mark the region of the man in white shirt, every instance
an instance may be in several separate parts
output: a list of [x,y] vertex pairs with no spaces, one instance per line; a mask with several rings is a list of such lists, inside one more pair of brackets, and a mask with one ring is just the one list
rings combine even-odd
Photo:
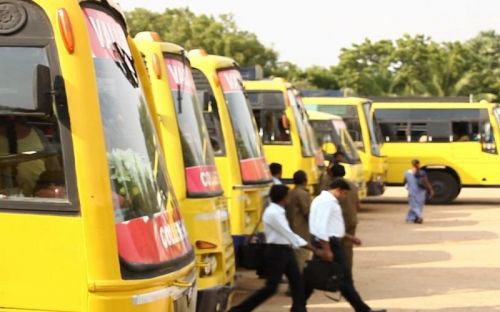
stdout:
[[[342,269],[344,278],[341,283],[340,290],[342,295],[350,304],[356,312],[385,312],[385,310],[372,310],[362,299],[355,289],[351,271],[348,268],[342,243],[343,238],[350,240],[353,244],[360,245],[361,241],[356,237],[345,232],[345,226],[339,201],[346,198],[350,189],[348,182],[340,178],[332,181],[328,190],[320,192],[322,193],[312,201],[309,219],[309,226],[310,232],[323,251],[323,258],[329,258],[329,261],[333,261],[339,264]],[[312,290],[310,289],[306,289],[306,298],[310,297]]]
[[266,275],[266,285],[262,288],[254,293],[237,306],[233,307],[230,311],[235,312],[242,312],[251,311],[275,294],[277,290],[283,274],[285,274],[288,279],[292,295],[292,304],[291,311],[296,312],[306,312],[306,304],[303,280],[298,267],[294,254],[293,249],[304,248],[311,249],[317,256],[322,256],[321,250],[312,247],[308,242],[292,231],[286,217],[285,207],[289,188],[284,185],[272,185],[270,192],[270,196],[272,203],[266,208],[262,217],[267,246],[265,255]]

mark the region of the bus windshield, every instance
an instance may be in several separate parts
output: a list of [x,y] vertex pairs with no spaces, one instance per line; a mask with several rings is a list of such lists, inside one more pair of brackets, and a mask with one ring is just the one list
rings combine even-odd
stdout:
[[372,150],[371,148],[372,155],[379,156],[381,155],[380,151],[380,147],[382,140],[382,138],[380,130],[376,124],[376,121],[371,112],[372,103],[370,102],[366,102],[364,103],[363,104],[363,108],[369,129],[371,145]]
[[135,271],[150,270],[188,253],[191,248],[177,207],[172,207],[172,211],[166,211],[169,192],[169,183],[160,148],[149,111],[142,94],[123,29],[111,16],[103,11],[92,8],[84,8],[91,39],[103,126],[110,174],[119,252],[121,260]]
[[345,122],[347,126],[352,139],[353,139],[357,149],[361,151],[365,151],[364,140],[363,133],[361,128],[360,119],[357,109],[356,105],[308,105],[313,109],[318,111],[336,115],[340,116]]
[[308,121],[308,117],[304,107],[298,98],[297,98],[292,89],[288,89],[287,92],[297,125],[297,130],[298,130],[301,143],[302,153],[304,157],[311,157],[315,156],[317,147],[315,138],[311,128]]
[[243,179],[246,182],[266,182],[270,180],[270,175],[264,159],[256,124],[248,102],[243,92],[241,73],[237,70],[233,68],[219,71],[218,76],[225,98],[234,132],[235,141],[241,166]]
[[360,161],[360,158],[355,145],[347,129],[346,123],[342,120],[332,120],[333,123],[338,134],[340,141],[341,151],[345,154],[348,159],[349,163],[356,163]]
[[222,193],[222,189],[218,173],[216,169],[213,152],[209,137],[202,113],[189,64],[185,58],[180,56],[169,54],[165,54],[165,64],[168,70],[168,76],[177,118],[184,162],[188,195],[197,197],[219,195]]
[[500,107],[498,107],[493,110],[493,111],[496,118],[497,124],[497,126],[500,130]]

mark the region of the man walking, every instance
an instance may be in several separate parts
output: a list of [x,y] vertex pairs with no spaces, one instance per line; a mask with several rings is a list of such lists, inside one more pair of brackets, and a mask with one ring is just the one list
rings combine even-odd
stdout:
[[[323,252],[323,258],[328,258],[337,263],[342,268],[343,278],[340,287],[341,294],[350,304],[356,312],[385,312],[385,310],[372,310],[362,299],[355,288],[351,271],[348,269],[345,257],[342,240],[344,237],[358,246],[362,242],[356,237],[346,233],[339,201],[345,199],[350,188],[349,184],[343,179],[339,178],[334,180],[327,191],[322,191],[320,195],[312,201],[309,222],[310,233],[314,236],[314,240],[320,245]],[[312,289],[306,289],[306,299],[312,294]]]
[[[354,236],[356,235],[356,230],[358,222],[357,213],[360,207],[360,202],[359,198],[358,187],[351,181],[345,178],[345,181],[349,184],[350,188],[345,199],[340,200],[340,204],[345,225],[345,230],[347,234]],[[353,263],[353,244],[351,240],[344,238],[342,242],[343,242],[344,250],[346,261],[348,267],[352,273]],[[333,179],[344,178],[345,174],[345,170],[344,166],[339,164],[334,164],[331,169],[331,174]]]
[[[290,225],[291,229],[307,242],[311,241],[308,222],[310,206],[312,199],[307,187],[308,180],[306,172],[300,170],[295,172],[293,176],[294,185],[295,185],[294,189],[290,190],[287,207],[287,218]],[[311,257],[311,253],[309,250],[301,248],[302,249],[295,249],[294,251],[299,269],[300,272],[302,272],[306,262]]]
[[275,294],[284,273],[288,279],[292,294],[292,312],[306,312],[305,294],[303,280],[298,268],[293,251],[293,249],[303,248],[307,248],[314,251],[317,255],[322,256],[321,250],[316,249],[298,235],[291,230],[286,217],[285,208],[289,188],[284,185],[273,185],[270,191],[270,195],[272,203],[265,209],[263,216],[264,231],[266,236],[267,243],[267,247],[265,255],[266,265],[266,285],[262,288],[251,295],[241,303],[229,310],[233,312],[242,312],[251,311]]

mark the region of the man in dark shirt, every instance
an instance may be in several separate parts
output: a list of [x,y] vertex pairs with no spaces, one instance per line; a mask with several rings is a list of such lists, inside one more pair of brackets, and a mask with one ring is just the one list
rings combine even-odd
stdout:
[[[304,171],[300,170],[293,174],[293,179],[295,187],[289,193],[289,197],[287,207],[287,216],[291,229],[305,240],[310,242],[311,237],[310,237],[308,221],[310,206],[312,199],[307,187],[307,175]],[[302,272],[305,265],[306,261],[310,259],[311,255],[310,251],[306,249],[297,249],[294,250],[299,270]]]

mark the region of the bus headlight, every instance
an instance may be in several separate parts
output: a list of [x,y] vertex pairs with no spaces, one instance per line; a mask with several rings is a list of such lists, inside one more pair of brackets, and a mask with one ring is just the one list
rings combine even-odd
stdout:
[[215,273],[218,267],[218,262],[216,256],[213,254],[206,254],[208,255],[203,255],[202,258],[200,266],[202,267],[200,271],[201,278],[202,277],[204,277],[209,276]]

